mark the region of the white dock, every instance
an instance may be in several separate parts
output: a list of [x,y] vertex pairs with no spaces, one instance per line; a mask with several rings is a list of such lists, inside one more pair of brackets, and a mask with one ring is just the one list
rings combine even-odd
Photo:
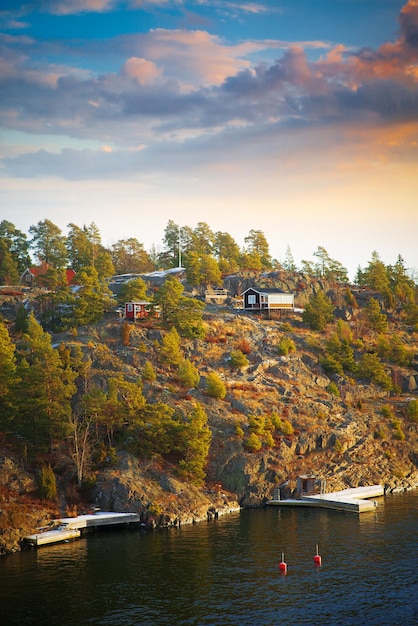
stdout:
[[50,530],[45,530],[23,538],[24,542],[35,547],[67,541],[81,537],[84,530],[99,527],[133,523],[137,523],[141,520],[139,514],[131,513],[105,512],[98,512],[93,514],[80,515],[76,517],[68,517],[55,520],[56,526]]
[[107,512],[97,512],[93,514],[80,515],[76,517],[60,518],[59,523],[68,525],[68,528],[81,530],[81,529],[114,525],[121,524],[137,523],[141,520],[139,514],[133,513]]
[[81,537],[81,530],[69,529],[63,525],[51,530],[40,532],[24,537],[24,541],[28,544],[36,547],[44,545],[66,542]]
[[268,505],[281,506],[295,506],[325,508],[336,510],[360,513],[373,510],[377,507],[377,501],[368,499],[379,497],[384,495],[384,487],[380,485],[374,485],[362,487],[352,488],[329,493],[309,495],[303,495],[298,499],[274,499],[267,502]]

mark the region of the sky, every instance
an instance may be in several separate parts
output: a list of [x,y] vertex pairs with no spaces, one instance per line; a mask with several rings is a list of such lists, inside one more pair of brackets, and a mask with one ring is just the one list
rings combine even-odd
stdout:
[[272,257],[283,262],[289,248],[297,265],[304,260],[315,261],[313,254],[320,245],[353,276],[359,266],[365,268],[376,250],[384,264],[394,264],[400,254],[407,269],[418,272],[418,0],[37,0],[0,0],[0,220],[6,219],[28,235],[29,227],[48,218],[67,234],[69,224],[98,226],[105,247],[132,236],[149,249],[162,250],[167,221],[192,228],[204,221],[214,231],[228,232],[241,247],[251,230],[261,230],[266,235]]

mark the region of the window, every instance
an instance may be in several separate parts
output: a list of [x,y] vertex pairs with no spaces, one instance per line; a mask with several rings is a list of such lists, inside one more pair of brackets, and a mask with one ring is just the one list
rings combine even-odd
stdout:
[[251,305],[255,305],[256,303],[256,298],[255,294],[249,294],[248,297],[248,304]]
[[131,303],[130,302],[127,306],[127,310],[128,312],[132,312],[133,310],[133,304]]

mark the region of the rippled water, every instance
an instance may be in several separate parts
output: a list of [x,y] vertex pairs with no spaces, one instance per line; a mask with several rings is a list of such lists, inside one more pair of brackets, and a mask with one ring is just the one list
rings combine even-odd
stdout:
[[[417,524],[418,492],[411,492],[382,498],[376,511],[359,515],[314,509],[271,508],[247,511],[210,523],[142,534],[138,532],[101,532],[72,543],[48,547],[3,558],[0,562],[0,625],[5,626],[43,625],[62,626],[83,624],[104,626],[163,625],[266,625],[395,626],[416,626],[418,622],[418,571]],[[281,575],[277,566],[283,551],[288,565],[288,576]],[[319,544],[323,567],[314,567],[315,544]]]

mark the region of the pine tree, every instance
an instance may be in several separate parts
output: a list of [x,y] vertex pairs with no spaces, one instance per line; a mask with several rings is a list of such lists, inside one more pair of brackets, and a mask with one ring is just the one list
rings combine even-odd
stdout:
[[188,359],[184,359],[180,364],[178,370],[178,376],[181,383],[184,387],[191,388],[197,388],[200,380],[200,376],[198,371],[194,364]]
[[5,239],[0,238],[0,284],[7,285],[15,285],[19,283],[20,277],[16,261],[14,259],[5,240]]
[[186,426],[183,439],[185,446],[184,458],[179,463],[180,473],[187,476],[195,485],[202,485],[206,475],[204,469],[206,464],[212,437],[211,431],[208,425],[208,419],[205,411],[201,404],[197,403],[186,418]]
[[211,372],[207,375],[206,382],[206,391],[209,396],[213,398],[224,399],[227,392],[225,384],[218,374],[215,372]]
[[14,389],[15,402],[18,408],[15,418],[15,425],[17,432],[24,436],[40,450],[52,445],[55,439],[64,437],[68,432],[71,413],[71,400],[76,391],[74,382],[77,377],[77,373],[62,364],[58,350],[52,347],[50,335],[44,331],[31,313],[28,322],[28,331],[23,336],[19,346],[19,361],[17,369],[19,380]]
[[98,271],[91,266],[83,269],[78,275],[77,278],[80,288],[76,295],[74,300],[72,316],[67,318],[67,323],[69,326],[74,325],[83,325],[95,323],[102,319],[106,310],[112,303],[110,291],[105,283],[99,280]]
[[366,311],[368,321],[372,329],[376,332],[382,333],[387,331],[388,325],[387,318],[385,314],[381,312],[381,308],[379,302],[375,298],[371,298],[368,304]]
[[4,322],[0,319],[0,428],[5,429],[13,415],[13,406],[11,393],[14,385],[17,383],[16,372],[15,346],[10,337]]
[[316,295],[312,296],[306,306],[302,316],[303,321],[311,328],[314,330],[322,331],[328,323],[332,321],[334,308],[330,299],[320,290]]
[[156,374],[152,365],[150,361],[148,360],[147,360],[144,365],[141,376],[143,382],[154,382],[156,379]]
[[180,364],[183,358],[182,353],[180,347],[180,337],[175,327],[174,326],[171,330],[164,335],[160,343],[159,358],[162,363],[171,366],[175,366]]

